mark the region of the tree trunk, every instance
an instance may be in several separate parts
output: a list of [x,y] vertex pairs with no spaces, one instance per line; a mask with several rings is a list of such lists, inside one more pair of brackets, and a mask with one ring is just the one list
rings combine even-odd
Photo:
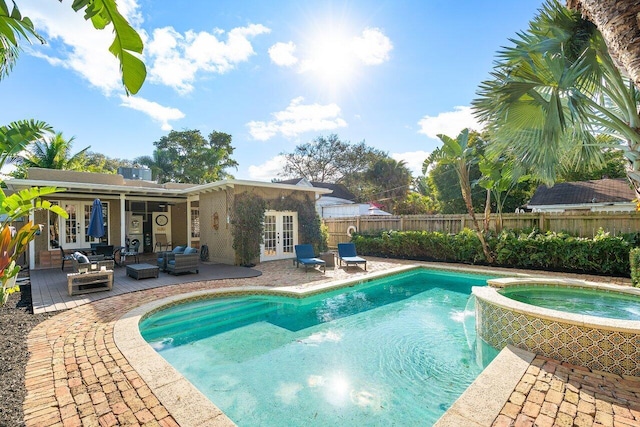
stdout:
[[484,233],[488,232],[490,224],[491,218],[491,191],[487,188],[486,197],[484,215]]
[[491,264],[495,261],[491,253],[484,237],[484,234],[480,228],[477,218],[475,214],[472,202],[471,191],[468,175],[466,172],[466,168],[464,168],[458,172],[460,181],[462,196],[475,228],[476,233],[481,243],[484,255],[488,263]]
[[640,89],[640,15],[640,3],[636,0],[567,0],[567,7],[581,12],[583,17],[594,23],[603,36],[612,57],[617,63],[619,68],[634,81],[635,86]]

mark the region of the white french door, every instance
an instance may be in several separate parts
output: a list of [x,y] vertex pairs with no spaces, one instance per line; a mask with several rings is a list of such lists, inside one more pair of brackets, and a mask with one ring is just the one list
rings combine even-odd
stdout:
[[[92,243],[98,242],[102,239],[95,238],[88,235],[87,231],[91,214],[92,202],[70,201],[52,202],[61,206],[68,213],[68,218],[63,218],[50,212],[49,229],[50,240],[49,249],[55,249],[60,245],[65,249],[87,248]],[[108,236],[108,202],[103,202],[103,217],[105,220],[105,236]]]
[[261,252],[260,260],[264,261],[291,258],[295,256],[294,246],[297,244],[298,238],[297,231],[298,227],[297,212],[285,211],[266,211],[264,219],[264,241]]

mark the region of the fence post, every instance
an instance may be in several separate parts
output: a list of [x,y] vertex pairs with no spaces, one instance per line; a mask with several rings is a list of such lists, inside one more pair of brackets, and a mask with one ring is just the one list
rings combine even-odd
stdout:
[[461,229],[460,229],[461,231],[464,230],[465,226],[465,215],[463,215],[465,214],[461,215]]
[[545,216],[544,212],[540,212],[539,215],[539,228],[541,232],[546,232],[545,227]]
[[403,218],[404,220],[403,216],[400,216],[399,229],[400,231],[404,231],[404,223]]
[[361,232],[360,217],[361,216],[357,216],[356,219],[356,228],[357,232]]

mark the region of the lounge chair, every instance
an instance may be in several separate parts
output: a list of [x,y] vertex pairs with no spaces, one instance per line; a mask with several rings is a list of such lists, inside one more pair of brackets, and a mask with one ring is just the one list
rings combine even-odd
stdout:
[[338,243],[338,256],[340,267],[344,261],[347,267],[351,264],[353,265],[364,264],[364,269],[366,272],[366,265],[367,261],[363,258],[358,256],[356,252],[355,243]]
[[297,269],[300,264],[304,265],[306,271],[308,265],[314,267],[317,265],[323,267],[323,272],[326,272],[326,265],[325,261],[315,257],[315,254],[312,245],[308,244],[303,244],[299,245],[295,245],[296,259],[293,261]]
[[186,246],[177,246],[171,251],[165,251],[157,253],[157,265],[161,271],[166,271],[167,267],[167,261],[170,253],[175,254],[181,254],[185,252]]
[[198,273],[199,271],[198,264],[199,266],[199,254],[197,248],[186,247],[182,253],[165,252],[166,256],[166,271],[171,274],[175,275],[179,273],[192,272]]

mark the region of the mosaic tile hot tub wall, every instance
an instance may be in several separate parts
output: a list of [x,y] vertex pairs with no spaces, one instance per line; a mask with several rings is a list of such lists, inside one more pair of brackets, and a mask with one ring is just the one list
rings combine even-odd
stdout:
[[640,376],[640,334],[629,333],[576,325],[555,320],[541,319],[528,314],[517,312],[476,297],[476,327],[478,335],[493,347],[500,349],[509,344],[544,356],[597,370],[623,375]]

